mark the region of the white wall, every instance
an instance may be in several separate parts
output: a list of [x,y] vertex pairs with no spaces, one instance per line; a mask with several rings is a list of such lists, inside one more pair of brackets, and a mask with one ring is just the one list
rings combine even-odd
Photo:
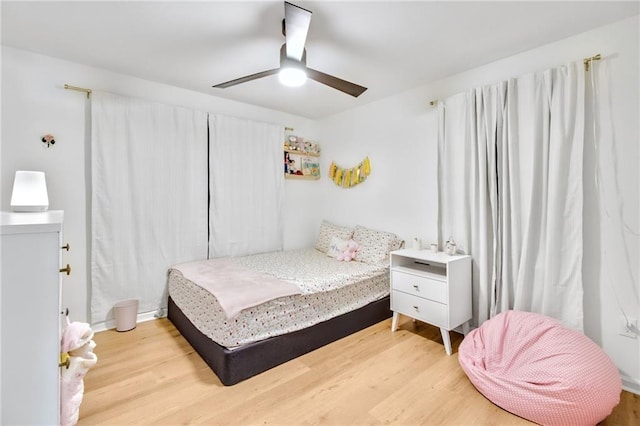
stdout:
[[[88,185],[90,181],[89,159],[90,104],[84,93],[62,89],[65,83],[90,89],[107,91],[133,97],[217,113],[282,124],[294,128],[296,133],[313,139],[317,134],[315,123],[308,119],[173,87],[3,46],[2,51],[2,138],[0,154],[0,205],[4,211],[9,208],[13,177],[16,170],[45,170],[50,200],[50,210],[65,210],[64,239],[71,244],[71,250],[63,255],[63,261],[71,265],[73,274],[63,279],[63,307],[70,308],[70,319],[76,321],[89,321],[89,291],[88,260],[89,232]],[[304,201],[308,187],[295,182],[285,181],[289,227],[285,236],[285,246],[290,247],[303,245],[309,238],[304,234],[313,234],[318,225],[307,221]],[[48,132],[55,136],[56,144],[48,149],[39,139]]]
[[[428,105],[430,100],[447,97],[471,88],[563,64],[601,53],[604,58],[600,65],[608,68],[617,152],[617,172],[624,206],[624,220],[635,232],[639,231],[639,129],[639,16],[628,19],[464,72],[390,98],[374,103],[320,121],[320,138],[323,142],[323,157],[326,162],[333,160],[343,166],[353,165],[366,155],[370,155],[373,172],[366,182],[352,189],[340,189],[327,180],[322,180],[323,216],[340,223],[362,224],[396,232],[409,242],[415,236],[421,237],[425,243],[435,241],[437,220],[436,159],[437,111]],[[629,259],[625,258],[623,252],[604,243],[621,224],[599,212],[593,177],[594,173],[594,139],[589,131],[585,147],[585,199],[584,296],[585,332],[609,354],[621,371],[625,387],[640,394],[640,338],[633,339],[618,335],[621,312],[618,300],[629,316],[640,318],[638,269],[640,249],[638,236],[628,232],[625,236],[629,249]],[[442,48],[446,50],[446,42],[441,40]]]

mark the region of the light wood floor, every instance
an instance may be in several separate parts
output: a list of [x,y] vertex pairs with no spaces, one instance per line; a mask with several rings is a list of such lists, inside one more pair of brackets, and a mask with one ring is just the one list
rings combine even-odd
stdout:
[[[302,424],[351,425],[355,424],[440,425],[528,425],[532,424],[495,406],[475,390],[458,364],[457,348],[463,336],[451,332],[454,355],[446,356],[438,328],[404,318],[397,333],[390,333],[390,319],[233,386],[226,388],[167,319],[143,322],[134,330],[122,333],[111,330],[95,334],[98,363],[85,377],[85,393],[80,412],[80,425],[101,424],[127,425],[134,424],[170,425],[175,424],[259,424],[263,425]],[[620,404],[601,425],[640,425],[640,397],[623,391]]]

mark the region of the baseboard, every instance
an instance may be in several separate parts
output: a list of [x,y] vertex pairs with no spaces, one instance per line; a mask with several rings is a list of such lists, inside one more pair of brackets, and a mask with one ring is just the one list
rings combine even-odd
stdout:
[[622,388],[626,391],[633,393],[637,395],[640,395],[640,380],[629,377],[625,375],[621,374],[622,384]]

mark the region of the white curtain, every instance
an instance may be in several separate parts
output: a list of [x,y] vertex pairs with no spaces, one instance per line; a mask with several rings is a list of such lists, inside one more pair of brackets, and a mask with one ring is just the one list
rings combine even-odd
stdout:
[[512,209],[522,220],[521,229],[517,230],[522,239],[519,259],[512,259],[512,269],[518,271],[513,291],[513,308],[521,310],[538,312],[561,320],[566,326],[583,330],[582,250],[583,214],[583,154],[585,123],[585,71],[582,61],[566,66],[519,78],[515,83],[516,90],[509,93],[509,103],[517,103],[517,129],[512,131],[513,142],[522,152],[510,162],[515,164],[510,173],[519,173],[521,196]]
[[440,234],[442,238],[453,237],[462,251],[473,256],[474,323],[479,324],[499,312],[510,309],[538,312],[557,318],[570,327],[582,330],[582,153],[584,137],[584,69],[581,61],[564,66],[477,89],[446,99],[441,107],[441,128],[439,140],[439,154]]
[[133,298],[139,299],[139,313],[152,312],[166,308],[166,281],[168,268],[175,263],[206,258],[207,252],[207,113],[98,92],[92,92],[92,177],[91,312],[93,324],[104,322],[111,317],[110,311],[117,300]]
[[283,249],[283,199],[284,177],[282,167],[282,149],[284,138],[284,129],[282,125],[264,123],[218,115],[211,115],[209,119],[210,135],[210,216],[209,220],[210,228],[209,257],[233,256],[279,250]]
[[[633,203],[634,197],[624,191],[620,184],[620,179],[622,167],[617,166],[624,155],[630,155],[627,151],[619,151],[618,144],[623,139],[615,133],[614,125],[613,106],[611,96],[611,72],[612,62],[607,60],[592,61],[587,83],[590,93],[592,118],[586,130],[593,137],[595,160],[585,173],[591,181],[597,209],[594,214],[599,218],[600,231],[597,235],[600,271],[595,279],[600,280],[617,304],[625,320],[640,316],[640,296],[638,292],[638,262],[634,261],[633,248],[639,241],[638,222],[640,218],[631,214],[629,219],[625,217],[625,212],[629,211],[626,201],[630,199]],[[638,180],[638,169],[634,180]]]
[[497,128],[497,112],[502,110],[497,98],[497,88],[486,87],[454,96],[439,104],[440,115],[439,148],[439,222],[440,247],[444,247],[444,241],[452,237],[460,251],[473,255],[472,269],[473,297],[473,317],[481,323],[489,318],[494,303],[497,281],[496,251],[498,247],[496,222],[497,218],[495,184],[497,179],[495,164],[495,147]]

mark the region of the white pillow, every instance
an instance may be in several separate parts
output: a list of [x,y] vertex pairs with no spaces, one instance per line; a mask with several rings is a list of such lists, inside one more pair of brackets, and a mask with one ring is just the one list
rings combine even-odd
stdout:
[[327,250],[326,254],[331,257],[336,258],[345,251],[348,247],[349,240],[345,240],[340,238],[334,235],[331,239],[328,250]]
[[355,260],[366,263],[373,264],[380,264],[388,261],[388,256],[390,251],[395,250],[401,247],[403,242],[397,235],[389,232],[379,231],[357,225],[353,235],[353,240],[359,244],[359,249],[356,253]]
[[337,237],[341,239],[348,240],[352,238],[353,234],[353,228],[336,225],[323,219],[321,224],[318,236],[316,241],[315,248],[323,253],[327,253],[333,236]]

